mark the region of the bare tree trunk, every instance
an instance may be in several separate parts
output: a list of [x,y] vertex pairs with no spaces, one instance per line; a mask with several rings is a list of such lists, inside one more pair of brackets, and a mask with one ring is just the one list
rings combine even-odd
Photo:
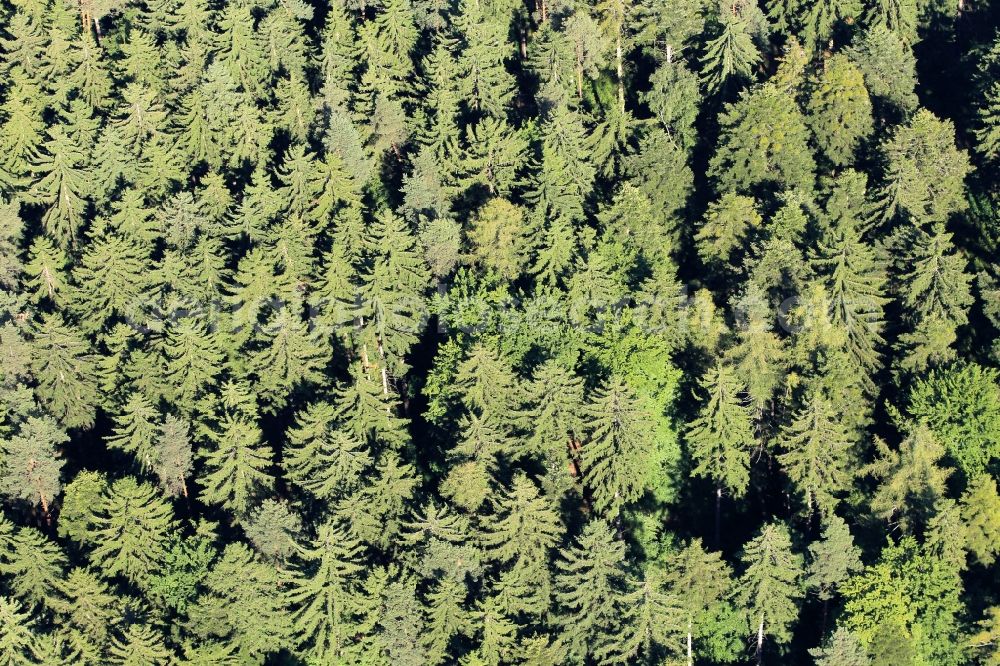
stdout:
[[714,530],[714,540],[716,548],[720,548],[721,528],[721,504],[723,492],[721,485],[718,485],[716,489],[715,515]]
[[693,647],[692,626],[692,622],[689,617],[687,632],[687,662],[688,666],[693,666]]
[[756,656],[756,662],[758,666],[762,665],[762,651],[764,639],[764,614],[762,613],[758,629]]

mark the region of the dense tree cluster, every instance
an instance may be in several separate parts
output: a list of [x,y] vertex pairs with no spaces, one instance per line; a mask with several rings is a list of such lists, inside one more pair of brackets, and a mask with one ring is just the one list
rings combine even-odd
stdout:
[[308,665],[815,664],[819,666],[947,666],[1000,664],[1000,261],[1000,13],[986,4],[921,0],[329,0],[1,0],[0,26],[0,665]]

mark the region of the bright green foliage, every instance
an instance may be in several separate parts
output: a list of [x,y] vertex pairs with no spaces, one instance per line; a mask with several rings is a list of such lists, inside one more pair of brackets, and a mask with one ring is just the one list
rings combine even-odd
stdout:
[[764,84],[741,94],[739,100],[733,104],[727,104],[719,119],[722,130],[719,146],[709,165],[709,174],[718,181],[718,190],[744,189],[763,184],[772,184],[789,188],[799,187],[808,190],[813,186],[815,164],[809,144],[810,134],[805,117],[796,104],[791,104],[786,94],[774,84]]
[[396,454],[386,454],[379,462],[367,485],[338,503],[336,513],[350,524],[353,533],[365,542],[385,547],[399,531],[407,503],[412,499],[417,482],[413,467],[404,463]]
[[340,389],[337,396],[337,416],[344,421],[348,431],[360,441],[377,440],[394,445],[403,445],[407,440],[408,436],[404,428],[405,422],[394,414],[396,395],[388,390],[388,381],[383,383],[373,369],[362,369],[360,364],[355,364],[350,371],[354,381]]
[[749,482],[750,453],[755,443],[753,427],[749,410],[741,396],[744,389],[737,379],[734,371],[729,366],[721,365],[709,371],[700,384],[706,400],[696,419],[689,424],[686,438],[691,456],[697,464],[694,470],[695,474],[712,478],[720,488],[725,488],[737,497],[745,493]]
[[1000,500],[995,481],[984,474],[974,481],[961,498],[961,516],[965,526],[965,538],[967,547],[979,563],[987,566],[993,563],[1000,549],[998,549],[1000,533]]
[[81,543],[89,539],[104,501],[104,495],[108,485],[105,477],[99,473],[83,470],[66,486],[62,503],[59,526],[59,535]]
[[173,539],[169,549],[165,554],[163,567],[152,579],[149,585],[149,593],[162,605],[182,612],[193,602],[198,592],[199,586],[206,578],[211,563],[218,554],[212,543],[215,537],[212,524],[202,522],[195,526],[195,534],[190,537]]
[[167,546],[168,536],[175,526],[170,505],[161,498],[153,486],[138,481],[132,477],[124,477],[111,485],[88,538],[94,545],[92,556],[95,562],[100,563],[103,574],[108,577],[120,575],[140,585],[146,584],[162,563]]
[[926,424],[968,477],[978,477],[984,473],[988,464],[1000,453],[1000,374],[994,369],[970,364],[943,370],[935,370],[912,387],[907,412],[913,418]]
[[745,568],[735,585],[736,598],[745,610],[748,631],[756,637],[756,648],[759,656],[763,648],[765,635],[771,637],[779,644],[787,642],[790,638],[790,626],[797,613],[797,602],[802,596],[803,565],[801,556],[792,551],[790,535],[786,526],[770,522],[762,528],[759,534],[745,546],[740,558]]
[[502,117],[515,92],[515,81],[504,65],[513,55],[506,38],[507,25],[495,18],[485,16],[481,4],[462,2],[457,19],[458,28],[462,35],[464,46],[458,59],[458,92],[466,107],[470,110],[498,117]]
[[846,600],[843,626],[853,633],[875,658],[874,663],[891,663],[879,654],[888,651],[890,644],[885,635],[900,634],[923,663],[954,664],[961,663],[961,645],[956,639],[958,630],[956,613],[960,608],[961,585],[957,584],[956,572],[944,563],[920,550],[914,539],[907,537],[897,545],[887,545],[879,561],[847,581],[841,588]]
[[808,123],[817,141],[829,160],[837,166],[849,163],[860,141],[866,138],[873,131],[872,107],[861,70],[845,55],[839,55],[828,60],[808,102]]

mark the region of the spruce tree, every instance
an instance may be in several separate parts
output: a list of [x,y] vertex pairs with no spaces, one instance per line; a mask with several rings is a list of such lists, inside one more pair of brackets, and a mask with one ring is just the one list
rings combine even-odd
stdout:
[[830,401],[821,391],[815,389],[810,392],[801,408],[781,433],[778,439],[778,446],[784,451],[779,457],[781,464],[804,500],[809,514],[816,508],[826,515],[835,509],[841,496],[849,490],[852,478],[850,456],[853,441],[841,418]]
[[273,478],[270,473],[272,455],[255,420],[256,404],[247,386],[232,385],[225,387],[238,402],[223,405],[221,412],[203,435],[209,444],[204,454],[205,471],[196,479],[203,490],[202,499],[230,510],[239,516],[245,515],[254,499],[272,486]]
[[211,636],[220,638],[234,648],[236,660],[243,663],[261,663],[270,655],[293,645],[293,617],[288,611],[286,589],[281,588],[285,578],[274,566],[260,560],[248,546],[240,542],[233,542],[226,546],[221,555],[214,563],[203,584],[203,591],[188,612],[192,635],[203,640]]
[[633,389],[620,377],[612,377],[608,383],[595,392],[588,407],[589,419],[587,426],[589,436],[582,449],[581,460],[585,483],[593,494],[595,507],[613,519],[623,506],[639,499],[648,487],[652,461],[656,446],[653,436],[654,427],[651,416],[639,401]]
[[49,609],[57,609],[61,600],[60,589],[67,563],[67,559],[60,547],[37,530],[30,527],[16,528],[0,515],[0,544],[4,551],[0,558],[0,574],[9,577],[8,589],[14,597],[34,607],[40,606]]
[[130,394],[121,408],[120,414],[114,417],[115,425],[110,436],[105,440],[109,446],[133,455],[141,468],[147,471],[151,469],[155,458],[155,443],[161,415],[147,397],[141,392],[136,391]]
[[585,658],[588,654],[596,656],[599,649],[612,636],[619,617],[619,603],[625,582],[625,544],[615,538],[608,524],[595,518],[586,524],[582,533],[570,548],[562,550],[557,561],[556,591],[555,598],[564,611],[558,619],[573,653],[579,658]]
[[282,464],[288,479],[321,500],[339,497],[355,489],[361,479],[361,474],[372,466],[372,454],[363,443],[337,425],[335,407],[328,403],[321,402],[309,405],[297,415],[294,426],[287,431],[287,439]]
[[103,506],[97,515],[93,530],[87,537],[94,545],[91,557],[96,563],[100,563],[104,575],[108,577],[120,575],[141,586],[146,585],[162,564],[170,533],[177,528],[170,505],[161,498],[154,487],[128,476],[113,483],[108,490]]
[[[849,164],[858,145],[874,128],[872,117],[872,107],[861,70],[845,55],[839,54],[827,61],[807,105],[809,125],[817,141],[830,161],[836,165]],[[821,6],[826,3],[822,1],[815,4]]]
[[150,626],[142,624],[130,624],[121,636],[113,638],[109,651],[109,663],[122,666],[134,664],[142,664],[150,666],[165,666],[170,663],[171,655],[166,647],[164,637]]
[[[815,162],[809,145],[810,133],[805,117],[796,104],[789,104],[786,94],[773,81],[745,92],[735,104],[727,104],[719,119],[722,130],[718,149],[710,161],[708,174],[718,181],[719,190],[744,189],[767,183],[789,188],[799,187],[807,191],[811,189],[814,180]],[[774,136],[783,136],[783,141],[771,141]]]
[[193,455],[189,424],[181,418],[168,413],[159,428],[155,442],[151,468],[158,480],[160,486],[169,496],[188,495],[187,479],[193,472]]
[[688,425],[686,440],[689,446],[689,452],[695,463],[694,474],[709,477],[716,481],[719,498],[724,488],[739,498],[745,492],[749,482],[750,453],[755,443],[753,427],[748,407],[741,396],[744,390],[742,385],[737,381],[735,373],[729,366],[720,365],[707,372],[700,384],[707,401],[702,407],[697,418]]
[[900,361],[901,369],[918,372],[953,358],[955,352],[950,348],[956,337],[956,328],[967,322],[967,311],[973,300],[970,291],[971,276],[965,273],[966,260],[952,248],[951,234],[946,233],[941,225],[936,225],[933,234],[927,234],[918,229],[911,235],[912,249],[902,276],[903,290],[903,301],[908,310],[905,318],[911,329],[901,336],[899,345],[905,355]]
[[1000,495],[998,495],[995,480],[985,475],[980,477],[965,491],[960,501],[961,516],[965,526],[965,534],[968,548],[980,564],[988,566],[995,560],[998,553],[997,538],[1000,534]]
[[761,59],[760,49],[754,41],[766,36],[768,29],[767,20],[756,3],[749,3],[738,0],[720,0],[718,10],[719,34],[707,43],[705,54],[702,59],[703,71],[702,77],[709,90],[717,90],[734,77],[745,79],[750,78],[755,67]]
[[882,203],[886,217],[902,211],[921,224],[945,221],[950,214],[965,209],[963,182],[970,169],[969,159],[965,151],[956,148],[954,138],[955,129],[951,121],[939,119],[927,109],[920,109],[909,123],[898,128],[891,139],[881,148],[885,163],[886,180],[882,195]]
[[665,582],[679,607],[679,617],[674,626],[675,631],[684,636],[684,650],[688,666],[693,666],[695,657],[695,641],[705,637],[725,601],[725,596],[732,585],[732,571],[718,553],[705,551],[699,538],[693,540],[670,556],[667,562]]
[[89,175],[83,167],[85,159],[82,149],[57,125],[48,131],[49,139],[44,144],[39,158],[32,164],[31,171],[37,174],[29,194],[31,202],[48,206],[42,220],[46,230],[59,246],[65,247],[75,244],[79,230],[83,223],[83,215],[90,186]]
[[32,618],[29,610],[17,601],[6,596],[0,596],[0,662],[14,666],[29,666],[33,662],[31,655],[36,638],[32,628]]
[[838,628],[822,647],[810,649],[810,654],[815,658],[817,666],[870,666],[872,662],[867,652],[856,637],[851,633],[843,628]]
[[72,327],[67,324],[61,315],[48,314],[43,316],[33,331],[31,371],[38,383],[36,394],[44,406],[65,428],[77,428],[93,425],[98,398],[95,360],[90,344]]
[[300,552],[301,564],[296,567],[288,594],[289,600],[297,609],[292,623],[299,641],[307,647],[308,654],[319,661],[332,661],[344,656],[357,631],[358,595],[357,578],[362,569],[358,560],[364,549],[341,527],[330,522],[319,527],[316,539]]
[[62,486],[61,471],[64,464],[59,448],[69,441],[69,437],[59,424],[49,417],[28,417],[17,434],[9,439],[0,441],[0,492],[10,498],[21,499],[40,506],[46,515],[49,511],[50,504],[60,494]]
[[925,518],[932,511],[934,502],[945,495],[946,483],[952,471],[939,465],[945,450],[927,427],[921,424],[908,425],[909,431],[897,450],[892,449],[881,439],[876,439],[877,458],[861,470],[881,482],[870,501],[871,509],[885,519],[897,522],[904,528],[909,527],[914,518]]
[[779,644],[787,642],[790,638],[790,627],[798,612],[797,605],[802,596],[803,565],[801,556],[792,551],[791,538],[787,527],[779,523],[769,523],[764,525],[758,535],[745,545],[740,558],[745,568],[735,586],[735,597],[745,612],[749,630],[755,637],[757,662],[761,663],[765,637],[770,636]]
[[244,529],[248,539],[265,558],[281,563],[297,549],[296,538],[302,529],[301,520],[287,502],[268,498],[249,514]]

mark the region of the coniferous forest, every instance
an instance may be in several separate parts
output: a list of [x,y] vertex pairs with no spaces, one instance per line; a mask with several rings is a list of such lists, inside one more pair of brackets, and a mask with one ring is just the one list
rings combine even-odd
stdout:
[[1000,666],[1000,7],[983,0],[1,0],[0,30],[0,665],[216,666],[633,665]]

